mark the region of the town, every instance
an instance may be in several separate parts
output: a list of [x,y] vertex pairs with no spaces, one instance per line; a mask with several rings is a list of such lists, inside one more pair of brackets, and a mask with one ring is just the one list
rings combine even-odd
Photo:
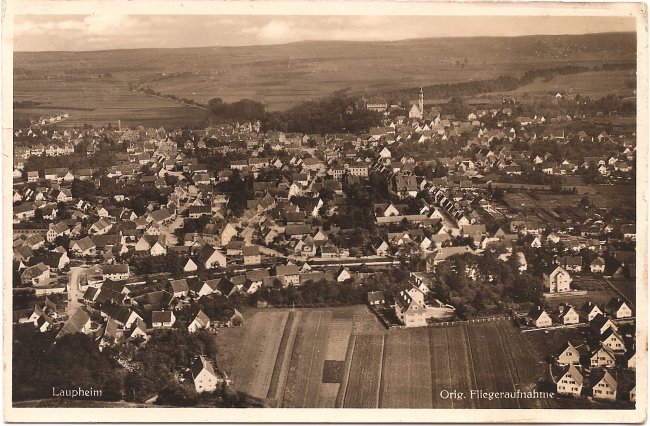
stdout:
[[[560,395],[552,407],[631,408],[635,402],[636,148],[635,119],[625,98],[594,100],[572,93],[548,93],[541,100],[509,97],[473,103],[456,97],[447,102],[429,101],[421,87],[411,103],[397,103],[380,96],[352,98],[340,114],[352,116],[361,110],[375,114],[377,121],[364,132],[315,134],[277,131],[258,120],[232,120],[202,128],[156,128],[113,126],[76,128],[45,120],[14,130],[13,219],[14,399],[45,399],[49,374],[75,345],[95,358],[80,363],[82,385],[104,387],[103,398],[148,404],[218,406],[368,406],[343,389],[362,379],[354,375],[359,350],[378,339],[381,370],[391,363],[390,336],[427,336],[428,405],[441,386],[432,369],[440,353],[453,360],[453,352],[434,352],[434,335],[465,330],[464,345],[475,344],[472,330],[483,326],[534,349],[516,355],[531,367],[531,378],[515,377],[510,360],[500,360],[515,381]],[[317,385],[336,385],[328,398],[320,391],[299,403],[296,394],[314,392],[296,376],[291,348],[304,347],[311,316],[318,315],[317,334],[323,317],[332,322],[319,359]],[[253,379],[248,371],[263,360],[266,379]],[[356,332],[358,317],[379,331]],[[341,346],[332,345],[334,323],[341,327]],[[486,381],[496,391],[513,391],[498,380]],[[272,326],[276,346],[262,342]],[[31,359],[50,358],[37,368]],[[475,358],[469,369],[482,369]]]

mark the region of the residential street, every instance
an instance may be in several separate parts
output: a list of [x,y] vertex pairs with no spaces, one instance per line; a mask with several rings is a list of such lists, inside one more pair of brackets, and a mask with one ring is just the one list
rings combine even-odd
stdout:
[[68,293],[68,302],[66,312],[69,316],[73,314],[78,308],[83,305],[78,300],[83,298],[83,291],[79,287],[79,280],[82,273],[84,273],[85,269],[84,267],[72,267],[69,274]]

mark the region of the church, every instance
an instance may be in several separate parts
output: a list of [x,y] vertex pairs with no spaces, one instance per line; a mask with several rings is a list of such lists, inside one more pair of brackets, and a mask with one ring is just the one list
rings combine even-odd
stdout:
[[419,94],[418,103],[412,105],[409,111],[409,118],[413,118],[422,119],[424,114],[424,97],[422,88],[421,86]]

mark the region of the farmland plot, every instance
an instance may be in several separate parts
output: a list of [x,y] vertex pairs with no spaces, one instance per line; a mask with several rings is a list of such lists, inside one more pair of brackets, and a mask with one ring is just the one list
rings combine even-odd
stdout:
[[[454,384],[452,381],[452,365],[449,350],[449,341],[446,328],[430,328],[429,333],[430,357],[431,385],[432,403],[434,408],[454,408],[457,402],[452,399],[441,397],[441,392],[446,391],[451,391]],[[459,357],[455,355],[454,360],[455,368],[458,361]]]
[[[477,389],[477,384],[470,349],[469,342],[466,334],[465,327],[450,327],[445,330],[447,337],[447,344],[450,361],[453,361],[453,366],[449,369],[451,382],[450,388],[468,392],[472,389]],[[462,400],[454,400],[453,403],[454,408],[479,408],[478,404],[478,400],[466,398]],[[433,352],[431,354],[432,358],[437,358],[438,354]],[[438,402],[440,400],[438,392],[434,396]]]
[[319,399],[323,368],[331,319],[331,311],[323,310],[304,312],[299,325],[292,353],[284,396],[283,407],[315,407]]
[[[499,390],[496,384],[496,376],[498,372],[494,372],[491,365],[490,358],[493,354],[483,329],[475,326],[465,328],[469,342],[470,351],[476,383],[476,389],[488,392]],[[498,400],[479,399],[479,408],[501,408]]]
[[384,355],[382,372],[380,406],[382,408],[431,408],[432,404],[431,367],[429,352],[429,334],[426,328],[405,330],[397,330],[387,333],[385,341]]
[[239,390],[258,398],[266,398],[271,380],[280,343],[288,315],[285,311],[279,315],[271,312],[258,312],[252,319],[249,330],[245,334],[238,363],[238,368],[232,372],[231,378]]
[[384,336],[375,334],[355,336],[354,349],[350,366],[350,371],[344,397],[344,408],[377,408],[379,400],[379,391],[381,376],[382,360],[384,344]]

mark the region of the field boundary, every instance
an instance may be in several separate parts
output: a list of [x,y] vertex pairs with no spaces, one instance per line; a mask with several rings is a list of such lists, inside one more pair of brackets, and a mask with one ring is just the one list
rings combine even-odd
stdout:
[[378,375],[380,382],[377,387],[376,404],[376,408],[380,407],[381,392],[384,385],[383,375],[384,371],[386,340],[386,335],[382,333],[382,350],[379,364],[380,370]]
[[350,334],[350,338],[348,346],[345,363],[347,368],[344,368],[344,375],[342,379],[341,386],[338,393],[335,405],[336,408],[342,408],[344,404],[351,368],[352,362],[352,358],[356,341],[356,336],[353,332]]
[[497,316],[491,317],[479,318],[468,320],[451,321],[430,323],[429,327],[442,327],[464,325],[486,322],[506,320],[511,320],[515,317],[508,315],[503,316]]
[[281,339],[271,380],[267,394],[267,399],[277,399],[278,391],[280,387],[280,383],[285,362],[287,349],[289,346],[289,342],[294,329],[294,324],[296,321],[296,313],[290,310]]

